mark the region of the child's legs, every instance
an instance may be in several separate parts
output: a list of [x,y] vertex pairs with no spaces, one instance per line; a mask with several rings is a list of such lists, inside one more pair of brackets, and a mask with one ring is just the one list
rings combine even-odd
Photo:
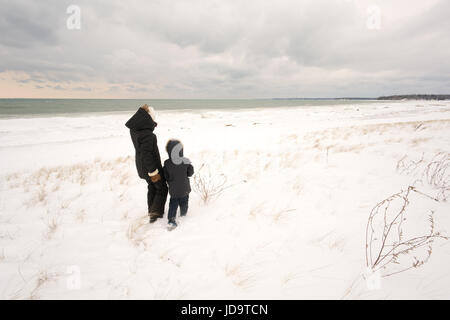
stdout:
[[171,197],[169,202],[168,221],[175,220],[176,216],[176,213],[178,208],[179,202],[179,200],[180,199]]
[[186,195],[188,196],[179,199],[180,210],[180,214],[181,216],[185,216],[187,213],[188,209],[189,195]]

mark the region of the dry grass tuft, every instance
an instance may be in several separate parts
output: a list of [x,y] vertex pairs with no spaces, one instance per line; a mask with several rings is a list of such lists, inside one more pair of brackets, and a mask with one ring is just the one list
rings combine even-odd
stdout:
[[142,228],[148,224],[148,219],[149,219],[146,215],[145,217],[141,217],[136,219],[132,222],[130,224],[127,231],[127,237],[128,239],[133,245],[138,246],[142,243],[145,238],[145,236],[140,235],[139,232]]
[[[430,128],[435,128],[442,127],[449,128],[450,120],[441,120],[400,122],[379,124],[364,125],[330,128],[322,130],[308,132],[303,138],[304,142],[314,149],[320,152],[326,152],[327,149],[335,153],[342,152],[358,152],[367,147],[382,144],[397,144],[406,142],[416,147],[431,140],[427,137],[420,136],[423,130]],[[401,137],[398,136],[398,131],[411,133],[412,139],[406,141]],[[364,137],[363,142],[360,138]]]
[[249,217],[253,219],[261,213],[259,212],[262,212],[266,205],[265,203],[261,203],[251,209],[249,212]]
[[48,195],[47,194],[46,190],[43,188],[42,188],[38,191],[37,198],[38,202],[46,203],[45,202],[46,200]]
[[416,138],[412,139],[410,143],[414,146],[415,146],[419,145],[423,143],[427,143],[430,139],[431,138]]
[[280,162],[279,167],[282,168],[298,168],[301,164],[300,160],[302,156],[300,152],[294,152],[290,153],[285,153],[281,155],[279,160]]
[[288,272],[282,279],[283,286],[284,285],[286,285],[292,281],[293,281],[299,278],[300,276],[298,272]]
[[84,220],[86,215],[85,209],[81,209],[81,210],[77,212],[76,216],[76,220],[80,222],[81,224]]
[[286,218],[290,213],[296,211],[296,209],[286,209],[276,212],[273,216],[273,221],[276,223],[280,222],[281,220]]
[[346,242],[345,238],[341,237],[341,238],[336,239],[328,245],[331,250],[337,250],[341,252],[343,252],[346,244]]
[[[134,183],[132,172],[134,172],[134,158],[129,156],[110,160],[101,160],[97,159],[93,161],[64,166],[44,167],[32,173],[17,173],[11,174],[6,177],[10,188],[14,187],[22,190],[27,197],[24,201],[24,205],[30,208],[38,206],[43,206],[49,208],[56,216],[63,210],[69,209],[72,203],[82,196],[86,186],[91,186],[92,182],[98,180],[98,175],[106,176],[110,176],[110,185],[111,189],[117,196],[122,201],[126,200],[126,187]],[[76,215],[77,220],[83,221],[85,212]],[[54,223],[49,222],[50,235],[54,229]],[[79,190],[78,194],[75,193]]]
[[122,157],[112,160],[106,160],[102,161],[97,159],[92,162],[82,163],[66,166],[57,166],[48,168],[46,167],[42,168],[30,175],[25,176],[15,173],[7,176],[7,181],[16,181],[21,180],[23,186],[29,185],[34,186],[40,186],[44,187],[51,183],[57,183],[57,189],[62,181],[67,181],[78,184],[81,186],[86,185],[92,177],[94,172],[101,171],[107,171],[126,172],[119,177],[121,184],[126,184],[129,178],[127,170],[133,165],[133,158],[129,156],[127,157]]
[[129,172],[126,171],[119,175],[119,184],[122,185],[130,185],[131,179],[131,177]]
[[303,185],[302,180],[301,178],[297,178],[293,183],[293,187],[292,188],[295,192],[297,195],[301,195],[303,191]]
[[256,275],[255,273],[245,269],[242,264],[238,264],[231,266],[227,265],[225,268],[225,272],[226,276],[231,278],[233,283],[238,287],[245,289],[248,289],[256,284]]
[[14,300],[21,299],[37,300],[40,299],[39,292],[43,287],[51,282],[55,282],[60,275],[59,273],[50,272],[47,270],[43,270],[32,276],[30,280],[25,280],[20,272],[24,283],[23,287],[16,291],[10,299]]
[[57,230],[59,225],[59,217],[55,216],[47,216],[46,221],[47,230],[45,236],[46,239],[50,239],[53,237]]
[[55,273],[51,273],[47,271],[42,271],[38,273],[35,286],[31,292],[29,297],[31,300],[35,300],[39,299],[39,292],[46,284],[50,282],[55,281],[59,274]]

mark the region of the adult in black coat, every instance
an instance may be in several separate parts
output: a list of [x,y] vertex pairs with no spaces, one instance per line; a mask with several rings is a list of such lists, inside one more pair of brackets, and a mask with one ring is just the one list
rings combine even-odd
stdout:
[[157,142],[157,137],[153,132],[157,124],[155,121],[154,111],[151,107],[144,105],[129,119],[125,125],[129,128],[131,137],[136,153],[135,158],[138,175],[148,183],[148,191],[147,195],[148,211],[150,218],[150,224],[163,216],[168,190],[164,177]]

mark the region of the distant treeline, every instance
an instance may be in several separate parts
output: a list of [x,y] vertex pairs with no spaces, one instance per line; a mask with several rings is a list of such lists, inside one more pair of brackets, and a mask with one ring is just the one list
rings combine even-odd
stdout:
[[450,95],[444,95],[424,94],[417,94],[413,95],[403,95],[383,96],[376,99],[381,100],[405,100],[403,99],[412,100],[450,100]]
[[350,97],[328,98],[272,98],[272,100],[450,100],[450,95],[436,94],[412,94],[408,95],[402,95],[382,96],[377,98],[357,97]]
[[272,98],[272,100],[326,100],[324,101],[329,100],[376,100],[376,98],[358,97],[339,97],[337,98]]

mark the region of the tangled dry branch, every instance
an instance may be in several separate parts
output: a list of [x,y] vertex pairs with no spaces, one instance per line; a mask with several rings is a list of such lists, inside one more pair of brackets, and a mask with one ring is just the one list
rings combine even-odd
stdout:
[[424,155],[422,152],[422,155],[420,159],[415,161],[416,160],[410,160],[407,155],[406,155],[400,159],[397,163],[396,169],[398,173],[410,175],[416,171],[420,166],[420,165],[424,163]]
[[431,186],[438,191],[437,198],[441,200],[446,201],[447,197],[450,192],[450,153],[439,153],[433,158],[431,162],[427,164],[422,174],[422,179],[424,180]]
[[[409,186],[406,191],[402,191],[387,198],[376,205],[372,210],[369,216],[366,228],[366,263],[367,267],[374,271],[392,269],[383,275],[385,277],[400,273],[413,268],[418,268],[428,261],[432,253],[432,244],[437,239],[443,239],[448,240],[448,238],[435,231],[434,213],[433,211],[428,215],[429,231],[424,234],[406,237],[404,226],[407,220],[408,206],[410,202],[410,197],[412,193],[427,197],[435,201],[436,199],[425,194],[417,189],[413,186]],[[400,263],[400,258],[412,258],[412,263],[404,264]],[[425,255],[419,259],[416,255],[419,250],[426,248]]]
[[203,164],[197,171],[193,178],[193,188],[196,193],[199,194],[204,204],[208,203],[210,201],[214,198],[218,197],[226,188],[227,179],[225,175],[221,174],[214,176],[211,173],[211,169]]
[[450,153],[441,152],[437,154],[428,162],[424,160],[424,153],[419,160],[415,160],[409,159],[406,155],[398,161],[396,169],[400,174],[404,174],[412,176],[416,179],[412,185],[422,184],[430,187],[438,193],[433,197],[441,201],[446,201],[450,193]]

